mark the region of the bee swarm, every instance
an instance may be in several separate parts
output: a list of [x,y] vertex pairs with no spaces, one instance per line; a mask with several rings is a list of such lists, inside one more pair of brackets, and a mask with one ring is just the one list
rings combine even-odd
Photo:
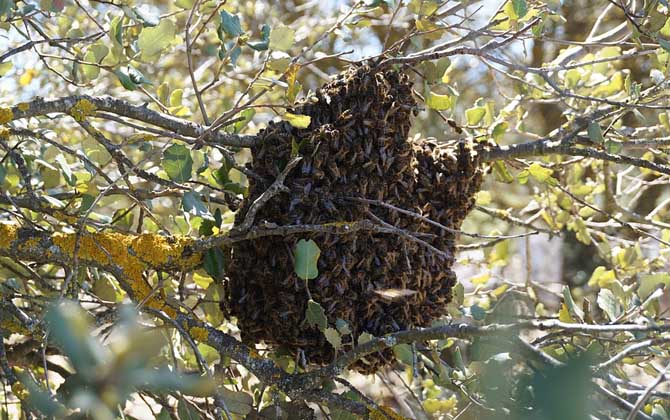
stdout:
[[[425,245],[398,235],[365,231],[342,235],[321,233],[266,237],[236,243],[231,250],[224,308],[229,314],[237,317],[243,340],[248,343],[264,343],[283,347],[293,353],[302,349],[308,362],[322,364],[332,361],[335,351],[320,331],[304,322],[308,298],[306,283],[294,273],[293,251],[299,239],[313,239],[321,250],[318,266],[319,276],[308,283],[312,298],[324,308],[330,327],[340,318],[348,323],[352,333],[342,337],[344,352],[355,346],[360,335],[366,332],[375,336],[413,327],[427,326],[444,314],[457,278],[453,271],[456,231],[472,207],[482,176],[475,154],[462,143],[447,147],[426,140],[408,141],[408,133],[417,108],[408,76],[392,70],[376,72],[365,66],[348,70],[323,86],[313,97],[298,106],[293,113],[311,116],[311,123],[307,129],[297,129],[286,122],[272,123],[258,135],[263,140],[252,150],[253,160],[249,167],[267,181],[250,180],[249,194],[237,215],[236,224],[241,223],[250,205],[273,183],[297,150],[303,159],[288,175],[284,183],[290,192],[276,195],[257,212],[254,224],[271,223],[278,225],[321,224],[379,219],[417,237],[445,253],[439,256]],[[365,357],[354,367],[362,372],[372,372],[393,360],[393,353],[389,350]],[[449,231],[393,209],[356,200],[351,197],[378,201],[422,215],[453,230]],[[396,301],[377,292],[387,289],[406,289],[414,292]]]

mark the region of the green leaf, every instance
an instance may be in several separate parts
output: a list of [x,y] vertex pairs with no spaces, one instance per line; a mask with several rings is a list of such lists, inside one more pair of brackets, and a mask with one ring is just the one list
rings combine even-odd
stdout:
[[444,95],[435,93],[431,91],[428,94],[425,101],[428,108],[440,111],[451,109],[453,106],[453,99],[451,95]]
[[113,18],[110,24],[109,36],[112,40],[113,44],[117,47],[123,47],[123,42],[122,38],[123,34],[123,20],[124,20],[123,16],[118,16]]
[[412,346],[408,344],[399,344],[393,347],[393,352],[396,358],[400,361],[410,366],[413,364],[414,358],[412,348]]
[[499,142],[509,127],[508,123],[503,121],[495,125],[491,133],[491,137],[495,142]]
[[99,365],[103,363],[107,353],[91,334],[87,316],[85,312],[75,303],[68,301],[62,301],[51,306],[45,317],[50,333],[49,339],[55,342],[63,351],[79,374],[87,375],[92,374]]
[[0,63],[0,77],[5,75],[6,74],[13,68],[13,63],[10,61],[6,61],[8,62],[4,62]]
[[14,1],[12,0],[0,0],[0,17],[3,16],[7,16],[11,15],[14,10],[16,6]]
[[524,17],[528,12],[528,8],[527,4],[525,0],[512,0],[512,4],[514,12],[516,15],[518,19],[520,19]]
[[351,330],[349,325],[345,320],[338,318],[336,321],[336,327],[338,331],[341,335],[347,335],[351,333]]
[[602,130],[599,124],[595,121],[591,121],[588,126],[587,131],[589,138],[595,143],[602,143],[604,142],[604,138]]
[[608,289],[601,289],[598,294],[597,301],[598,305],[607,315],[612,322],[622,314],[623,310],[622,306],[612,291]]
[[359,344],[357,345],[361,345],[374,339],[374,336],[371,334],[367,332],[364,332],[359,335],[357,343]]
[[551,177],[553,173],[553,170],[545,168],[538,163],[534,163],[529,166],[528,171],[530,175],[538,181],[542,183],[547,182]]
[[138,85],[143,84],[152,84],[140,71],[132,67],[128,66],[127,69],[127,73],[130,78],[132,82]]
[[220,390],[227,407],[231,413],[241,416],[245,416],[251,412],[253,405],[253,397],[249,394],[245,392],[235,392],[221,386]]
[[141,84],[151,84],[151,82],[138,70],[128,65],[125,70],[117,69],[113,72],[118,76],[119,80],[124,87],[129,90],[134,90]]
[[192,169],[193,161],[189,149],[182,145],[176,144],[169,147],[163,152],[162,165],[170,179],[176,182],[184,182],[190,180],[192,173]]
[[232,15],[223,9],[220,13],[221,23],[221,29],[228,35],[232,37],[236,37],[243,34],[244,32],[241,27],[240,18],[236,15]]
[[510,183],[514,181],[514,178],[507,168],[506,164],[502,161],[495,161],[493,164],[493,170],[496,180],[506,183]]
[[216,280],[222,280],[225,276],[225,261],[224,254],[221,248],[216,247],[208,250],[205,254],[203,260],[203,267],[210,276]]
[[306,128],[310,125],[311,121],[311,117],[306,115],[294,114],[287,111],[284,115],[284,119],[290,123],[293,127],[300,128]]
[[662,48],[667,51],[670,52],[670,42],[669,42],[666,40],[659,38],[657,40],[659,44],[661,47]]
[[643,300],[647,298],[652,292],[660,286],[667,288],[670,284],[670,273],[653,273],[651,274],[639,274],[640,283],[639,287],[637,291],[638,296]]
[[580,308],[579,309],[573,299],[569,286],[564,286],[562,291],[563,297],[564,302],[571,316],[578,317],[581,321],[583,318],[583,313]]
[[327,327],[327,320],[326,316],[325,311],[321,305],[314,300],[310,299],[306,310],[306,322],[308,326],[316,326],[319,330],[324,331]]
[[466,110],[465,113],[466,119],[469,126],[474,126],[478,125],[486,114],[486,108],[482,106],[476,106]]
[[240,115],[241,119],[230,125],[229,128],[230,132],[235,133],[239,133],[251,120],[256,113],[256,112],[252,107],[241,112]]
[[342,345],[341,337],[339,333],[335,328],[329,327],[322,331],[327,340],[333,347],[336,350],[340,349]]
[[177,412],[179,419],[184,420],[197,420],[201,418],[199,411],[190,403],[186,399],[182,398],[179,401],[177,408]]
[[318,275],[318,269],[317,264],[320,254],[320,250],[316,243],[312,240],[308,240],[300,239],[297,244],[294,251],[295,267],[294,266],[295,272],[301,279],[306,280],[315,279]]
[[470,308],[469,307],[471,316],[476,320],[483,320],[486,316],[486,310],[477,304],[473,304]]
[[623,146],[622,142],[614,141],[606,141],[605,144],[606,150],[607,148],[608,153],[614,154],[618,154],[622,150]]
[[616,280],[616,273],[612,270],[608,270],[603,266],[598,266],[593,272],[587,284],[592,287],[597,285],[600,287],[606,287],[610,283]]
[[[84,56],[84,61],[95,63],[101,63],[104,58],[106,57],[110,50],[104,45],[98,43],[93,45],[89,48]],[[90,80],[97,78],[100,72],[100,68],[96,66],[90,65],[82,65],[82,71],[86,77]]]
[[566,87],[571,88],[573,88],[577,86],[577,85],[581,79],[581,72],[577,69],[571,69],[567,71],[566,72],[564,77],[566,83]]
[[445,74],[445,73],[451,64],[450,60],[447,56],[436,61],[426,61],[422,64],[423,70],[423,74],[427,82],[434,83],[441,80]]
[[175,3],[175,5],[183,9],[190,9],[193,7],[194,1],[195,0],[176,0]]
[[269,35],[269,48],[273,50],[283,51],[287,51],[293,46],[295,39],[295,31],[292,29],[282,24],[281,26],[274,28]]
[[268,49],[270,40],[271,28],[268,24],[264,24],[261,29],[261,41],[257,42],[248,42],[247,45],[251,48],[257,51],[263,51]]
[[200,216],[210,215],[208,208],[202,201],[199,193],[194,191],[188,191],[183,194],[182,203],[182,207],[184,211]]
[[80,214],[82,214],[89,210],[90,208],[93,204],[96,198],[95,196],[88,194],[83,194],[82,197],[80,206],[79,211]]
[[174,40],[176,33],[176,24],[169,19],[163,19],[158,26],[152,27],[145,27],[141,32],[138,38],[138,47],[141,52],[141,59],[145,61],[153,61],[159,58],[162,51],[170,45]]
[[74,186],[77,180],[76,176],[73,174],[69,165],[62,154],[56,156],[55,160],[58,164],[62,172],[65,179],[70,186]]

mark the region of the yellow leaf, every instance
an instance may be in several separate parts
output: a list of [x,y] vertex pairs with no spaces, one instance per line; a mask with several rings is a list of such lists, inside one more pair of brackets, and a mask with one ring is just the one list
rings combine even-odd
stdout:
[[491,277],[489,273],[484,273],[482,274],[474,277],[470,279],[471,283],[474,285],[483,285],[487,283],[490,279]]
[[559,319],[561,322],[572,323],[573,321],[572,317],[566,304],[564,303],[563,303],[559,312]]
[[284,113],[284,117],[293,127],[300,128],[306,128],[310,125],[311,121],[311,117],[306,115],[294,114],[289,112]]
[[27,69],[22,75],[19,79],[19,82],[20,86],[26,86],[31,83],[33,79],[38,73],[36,70],[32,69]]
[[492,199],[491,193],[488,191],[482,190],[484,191],[479,191],[476,195],[476,204],[479,205],[487,205],[491,203]]
[[453,105],[453,101],[450,95],[443,95],[432,92],[429,92],[427,96],[425,101],[427,106],[432,109],[439,110],[437,111],[442,111],[450,109]]

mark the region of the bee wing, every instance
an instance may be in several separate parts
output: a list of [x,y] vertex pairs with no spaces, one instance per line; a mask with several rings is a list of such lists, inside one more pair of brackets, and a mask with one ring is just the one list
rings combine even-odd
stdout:
[[417,294],[418,292],[414,290],[408,289],[403,289],[390,288],[386,289],[379,289],[372,291],[384,299],[392,301],[397,300]]

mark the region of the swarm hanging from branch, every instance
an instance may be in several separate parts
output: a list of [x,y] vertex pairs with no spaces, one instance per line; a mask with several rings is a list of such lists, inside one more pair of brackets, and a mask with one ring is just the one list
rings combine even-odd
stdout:
[[[251,180],[249,194],[237,215],[236,224],[241,226],[251,205],[273,182],[297,153],[303,160],[287,174],[284,184],[289,191],[274,196],[255,214],[254,223],[280,225],[346,223],[367,220],[393,226],[400,234],[361,232],[344,235],[321,233],[265,238],[237,243],[232,247],[228,269],[227,295],[223,307],[236,318],[244,341],[283,346],[293,353],[300,349],[310,363],[329,363],[335,352],[321,331],[304,323],[309,295],[324,308],[330,326],[334,327],[338,319],[346,321],[352,333],[342,336],[344,351],[355,346],[363,332],[376,336],[412,327],[425,326],[444,314],[456,277],[453,270],[456,231],[471,208],[482,179],[476,156],[464,143],[447,146],[423,140],[409,141],[408,134],[417,105],[412,95],[409,77],[394,70],[375,71],[366,65],[349,69],[324,86],[295,109],[294,113],[310,116],[312,123],[305,129],[295,128],[286,122],[272,123],[259,134],[261,141],[252,151],[251,169],[268,181]],[[319,276],[307,283],[294,273],[293,251],[299,239],[313,239],[321,250],[318,266]],[[368,357],[355,367],[360,371],[371,372],[394,359],[391,351]],[[407,210],[443,225],[445,229],[397,210]],[[403,291],[395,299],[388,290]]]

